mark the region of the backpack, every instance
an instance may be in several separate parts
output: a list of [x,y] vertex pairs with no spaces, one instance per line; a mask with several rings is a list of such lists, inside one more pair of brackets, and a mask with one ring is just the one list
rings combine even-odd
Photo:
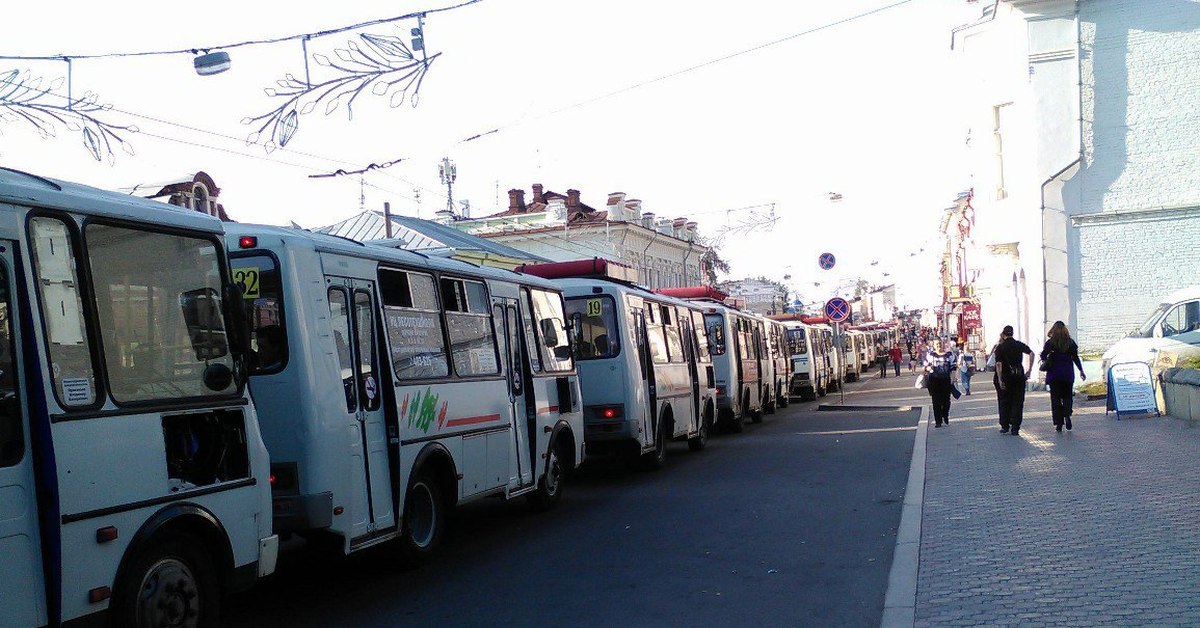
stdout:
[[930,376],[935,378],[944,379],[949,379],[951,376],[951,372],[950,357],[939,357],[935,364],[934,363]]

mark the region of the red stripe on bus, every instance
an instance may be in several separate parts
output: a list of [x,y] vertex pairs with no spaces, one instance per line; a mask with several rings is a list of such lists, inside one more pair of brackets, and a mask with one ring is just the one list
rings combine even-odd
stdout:
[[446,427],[452,427],[464,425],[469,425],[498,420],[501,418],[500,414],[489,414],[491,415],[486,415],[470,417],[465,417],[452,419],[446,422]]
[[556,404],[555,406],[550,406],[546,408],[539,408],[537,411],[538,414],[544,414],[548,413],[557,412],[559,408]]

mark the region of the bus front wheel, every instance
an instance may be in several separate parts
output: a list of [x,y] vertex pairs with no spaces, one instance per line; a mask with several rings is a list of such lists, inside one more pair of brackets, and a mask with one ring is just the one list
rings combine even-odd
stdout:
[[547,451],[547,461],[545,471],[539,480],[537,490],[527,496],[528,504],[536,511],[545,511],[555,506],[561,499],[566,472],[563,463],[562,458],[559,454],[559,439],[555,439]]
[[181,626],[196,628],[219,625],[220,588],[213,565],[203,550],[203,543],[188,534],[171,534],[154,541],[137,554],[118,582],[114,603],[116,625],[143,628],[162,626]]

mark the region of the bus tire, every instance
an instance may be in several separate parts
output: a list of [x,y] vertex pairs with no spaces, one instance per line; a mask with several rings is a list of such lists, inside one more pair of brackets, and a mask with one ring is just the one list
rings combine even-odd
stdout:
[[136,554],[132,561],[117,580],[113,603],[114,625],[133,628],[154,627],[165,625],[199,628],[219,625],[220,600],[221,588],[213,565],[200,540],[186,533],[168,533],[153,540]]
[[706,446],[712,421],[711,416],[711,411],[706,409],[700,421],[696,435],[688,439],[687,443],[690,451],[695,452],[703,450]]
[[422,468],[410,481],[406,494],[400,537],[397,541],[399,557],[405,566],[414,567],[428,563],[436,553],[443,539],[447,512],[439,484],[427,468]]
[[563,459],[560,453],[560,438],[555,438],[547,452],[546,467],[535,491],[526,496],[528,505],[535,511],[545,511],[554,507],[561,499],[566,477],[566,472]]
[[784,385],[780,384],[777,388],[779,392],[777,393],[781,408],[785,408],[789,407],[790,403],[790,399],[789,395],[785,394],[784,389]]
[[824,385],[819,385],[816,390],[816,396],[822,398],[826,396],[828,392]]
[[652,471],[656,471],[661,469],[665,466],[667,442],[667,424],[669,421],[669,415],[665,415],[659,420],[656,431],[654,448],[651,452],[641,455],[641,466],[643,470]]

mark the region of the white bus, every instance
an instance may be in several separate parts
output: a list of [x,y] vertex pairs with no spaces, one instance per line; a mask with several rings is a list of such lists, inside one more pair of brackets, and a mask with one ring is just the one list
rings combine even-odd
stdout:
[[568,343],[560,291],[548,281],[536,277],[293,229],[238,224],[229,230],[233,275],[244,284],[255,353],[249,379],[271,459],[276,530],[332,542],[347,553],[388,541],[404,563],[424,563],[440,545],[451,507],[488,496],[527,497],[536,508],[550,507],[560,498],[565,475],[582,460],[583,423],[578,380]]
[[764,337],[767,342],[767,347],[769,358],[766,363],[768,367],[768,373],[764,380],[765,413],[772,414],[779,408],[787,407],[789,403],[788,389],[792,375],[792,363],[787,340],[787,330],[783,323],[769,318],[763,318]]
[[0,168],[0,624],[7,626],[106,624],[118,626],[215,625],[222,592],[244,587],[274,570],[279,539],[272,534],[267,455],[245,385],[245,321],[237,307],[219,220],[195,211]]
[[719,304],[704,304],[704,317],[714,365],[718,417],[729,430],[741,433],[746,417],[759,424],[762,420],[763,406],[763,374],[767,371],[764,332],[762,320],[743,312]]
[[820,343],[826,366],[830,373],[826,388],[829,393],[840,389],[845,378],[844,357],[835,345],[832,327],[828,324],[818,323],[809,326],[810,333],[814,336],[814,341]]
[[864,341],[859,331],[843,330],[842,337],[842,360],[845,374],[843,381],[852,382],[860,379],[864,369],[860,348]]
[[581,274],[578,261],[523,267],[523,271],[553,279],[564,292],[568,317],[574,329],[584,405],[586,454],[639,456],[645,468],[658,469],[664,465],[668,440],[686,440],[692,452],[704,449],[715,418],[714,373],[705,336],[702,311],[693,304],[655,293],[622,280],[624,268],[602,259],[584,261],[587,266]]
[[819,334],[813,334],[810,325],[797,321],[786,321],[787,338],[793,371],[788,392],[789,397],[811,400],[826,396],[828,392],[831,375],[825,347]]

